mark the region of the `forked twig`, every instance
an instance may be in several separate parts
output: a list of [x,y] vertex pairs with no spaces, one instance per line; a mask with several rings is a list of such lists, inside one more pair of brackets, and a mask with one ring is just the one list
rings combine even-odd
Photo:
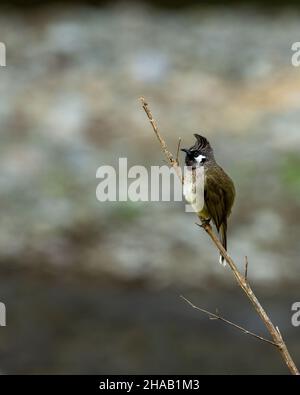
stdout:
[[206,310],[195,305],[190,301],[188,299],[181,295],[180,297],[188,303],[191,307],[204,313],[208,315],[208,316],[221,321],[225,323],[238,329],[244,333],[252,336],[260,340],[268,343],[274,346],[278,345],[274,342],[270,340],[264,338],[240,326],[226,319],[218,314],[213,313]]

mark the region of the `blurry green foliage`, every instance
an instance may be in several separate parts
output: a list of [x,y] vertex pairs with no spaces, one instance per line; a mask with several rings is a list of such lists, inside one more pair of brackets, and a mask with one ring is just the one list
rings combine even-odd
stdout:
[[142,213],[142,208],[141,204],[128,201],[129,202],[118,202],[115,207],[113,213],[113,217],[116,217],[118,220],[123,221],[131,221],[135,219],[141,215]]
[[289,154],[291,155],[286,156],[283,161],[280,173],[284,186],[291,192],[297,196],[299,196],[298,197],[300,201],[300,158],[298,155],[294,154]]

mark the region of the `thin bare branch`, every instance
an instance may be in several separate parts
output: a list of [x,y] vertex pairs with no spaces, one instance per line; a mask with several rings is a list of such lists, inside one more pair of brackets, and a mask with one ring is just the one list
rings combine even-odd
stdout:
[[243,290],[255,309],[267,328],[278,348],[285,362],[292,373],[298,375],[299,372],[291,356],[290,355],[285,343],[267,314],[265,310],[264,310],[249,284],[247,282],[245,278],[239,271],[236,265],[232,259],[224,248],[220,242],[218,238],[212,230],[211,225],[207,223],[203,223],[201,226],[207,233],[210,237],[228,264],[234,275],[238,284]]
[[181,137],[179,137],[178,142],[176,156],[176,161],[178,166],[180,166],[179,159],[179,152],[181,144]]
[[195,305],[190,301],[188,299],[181,295],[180,297],[184,300],[193,308],[202,312],[206,314],[212,319],[214,319],[219,320],[225,323],[238,329],[244,333],[252,336],[260,340],[268,343],[272,345],[277,347],[276,343],[270,340],[264,338],[240,326],[228,320],[221,316],[217,313],[215,314],[206,310]]
[[[210,237],[212,241],[215,245],[228,264],[238,284],[242,289],[252,304],[257,313],[264,323],[279,351],[284,361],[292,374],[299,375],[299,372],[295,364],[279,331],[274,326],[266,312],[261,305],[247,281],[245,277],[239,271],[235,263],[224,248],[218,238],[212,230],[212,228],[209,223],[205,222],[200,225]],[[149,108],[148,104],[143,97],[140,99],[144,110],[150,122],[163,151],[170,164],[175,170],[182,183],[183,179],[180,168],[177,163],[172,154],[168,149],[166,144],[159,131],[156,123]]]
[[249,257],[245,256],[245,274],[244,276],[246,281],[248,281],[248,258]]
[[142,104],[142,108],[143,108],[149,120],[155,134],[161,146],[161,148],[169,163],[174,169],[181,182],[183,183],[183,179],[181,170],[176,160],[173,155],[168,149],[165,141],[161,135],[158,128],[157,124],[148,105],[149,104],[145,101],[144,97],[140,97],[140,100]]

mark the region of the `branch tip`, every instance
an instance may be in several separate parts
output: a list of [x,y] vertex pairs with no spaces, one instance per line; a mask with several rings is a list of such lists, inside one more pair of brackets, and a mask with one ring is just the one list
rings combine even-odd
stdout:
[[190,301],[188,299],[181,295],[180,297],[184,300],[192,307],[202,312],[208,316],[210,320],[219,320],[229,325],[234,327],[244,333],[256,338],[257,339],[272,345],[278,347],[278,344],[274,342],[252,332],[230,321],[223,317],[218,314],[215,314],[199,307],[195,305]]

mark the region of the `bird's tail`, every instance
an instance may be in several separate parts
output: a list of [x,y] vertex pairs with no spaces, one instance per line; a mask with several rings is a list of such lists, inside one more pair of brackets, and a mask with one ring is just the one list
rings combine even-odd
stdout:
[[[227,221],[225,220],[220,227],[220,231],[219,229],[220,235],[220,240],[225,250],[227,251]],[[226,266],[226,261],[222,255],[220,253],[219,262],[221,265]]]

